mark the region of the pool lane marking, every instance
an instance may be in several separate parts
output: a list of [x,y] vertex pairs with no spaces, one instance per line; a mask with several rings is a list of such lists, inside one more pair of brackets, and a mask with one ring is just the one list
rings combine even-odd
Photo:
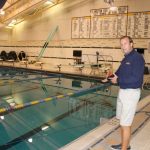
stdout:
[[48,121],[39,126],[32,128],[31,126],[30,129],[32,130],[28,131],[22,135],[13,139],[2,145],[0,145],[0,150],[3,149],[1,150],[5,150],[9,148],[13,147],[18,144],[24,141],[25,142],[26,142],[25,140],[37,134],[41,135],[37,137],[34,138],[39,138],[39,137],[41,138],[49,135],[45,134],[47,135],[44,135],[40,134],[41,130],[41,129],[44,125],[48,125],[50,126],[58,121],[59,121],[65,118],[66,116],[67,118],[70,114],[74,114],[73,113],[78,111],[79,110],[83,107],[87,105],[88,104],[81,101],[80,105],[76,106],[77,107],[70,109],[72,110],[69,110],[66,112],[56,117],[55,118]]
[[36,100],[22,104],[19,104],[15,106],[11,106],[2,108],[0,108],[0,113],[4,113],[10,111],[19,109],[34,105],[45,102],[50,101],[56,99],[60,99],[65,98],[65,97],[74,95],[76,93],[67,93],[67,94],[55,96],[43,99],[40,100]]
[[23,104],[19,104],[15,106],[11,106],[2,108],[0,108],[0,114],[3,113],[19,109],[35,105],[41,103],[57,99],[58,100],[62,99],[69,96],[74,96],[80,94],[84,94],[90,91],[90,92],[93,91],[97,90],[99,89],[110,85],[110,83],[109,83],[102,85],[87,89],[84,89],[79,91],[73,92],[69,92],[69,93],[56,96],[50,97],[43,99],[39,100],[35,100],[31,102],[28,102]]
[[22,80],[18,79],[11,79],[5,80],[3,81],[2,79],[1,83],[3,83],[4,85],[4,83],[17,82],[28,81],[33,80],[46,79],[52,78],[56,78],[58,76],[54,77],[56,76],[49,76],[45,77],[40,77],[27,79]]

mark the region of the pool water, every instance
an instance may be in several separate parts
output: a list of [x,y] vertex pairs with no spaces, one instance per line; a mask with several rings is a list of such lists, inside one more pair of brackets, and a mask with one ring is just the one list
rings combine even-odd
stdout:
[[[6,150],[4,149],[15,150],[56,150],[81,136],[91,130],[98,126],[103,124],[102,120],[106,120],[111,118],[115,115],[116,103],[116,99],[118,90],[117,86],[109,84],[105,85],[101,83],[97,80],[87,78],[71,76],[62,74],[58,74],[27,70],[20,69],[0,68],[0,110],[6,110],[0,113],[1,118],[0,121],[0,150]],[[143,89],[142,93],[142,97],[143,97],[149,94],[149,91]],[[14,107],[21,104],[24,106],[18,109],[14,109]],[[45,98],[51,98],[47,102]],[[71,96],[66,95],[72,92]],[[40,103],[33,103],[37,101]],[[24,105],[29,104],[31,105]]]

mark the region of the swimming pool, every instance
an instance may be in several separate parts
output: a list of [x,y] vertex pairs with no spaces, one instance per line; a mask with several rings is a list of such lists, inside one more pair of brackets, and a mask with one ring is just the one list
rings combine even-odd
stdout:
[[[6,68],[2,67],[4,68],[0,68],[0,113],[1,117],[0,122],[0,149],[2,150],[6,149],[15,150],[53,150],[58,149],[72,141],[91,130],[99,125],[103,124],[103,120],[107,120],[115,115],[116,100],[116,96],[118,91],[118,87],[113,85],[107,84],[102,84],[97,80],[87,78],[83,77],[52,73],[42,72],[30,70],[17,69],[13,68]],[[149,91],[143,90],[142,97],[143,97],[149,94]]]

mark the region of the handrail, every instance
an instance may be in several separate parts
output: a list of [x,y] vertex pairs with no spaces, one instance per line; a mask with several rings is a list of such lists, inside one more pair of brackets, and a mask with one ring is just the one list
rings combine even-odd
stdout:
[[55,34],[58,30],[58,26],[56,26],[52,31],[52,33],[51,31],[48,37],[41,50],[39,54],[39,56],[38,56],[36,61],[39,61],[43,55],[49,43],[53,38]]

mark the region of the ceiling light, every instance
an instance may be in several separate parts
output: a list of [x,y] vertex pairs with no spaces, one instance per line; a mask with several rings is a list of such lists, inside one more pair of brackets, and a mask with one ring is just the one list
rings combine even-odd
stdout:
[[1,9],[0,10],[0,15],[5,15],[5,11]]
[[53,4],[55,3],[51,0],[47,0],[45,3],[49,5],[52,4]]
[[8,26],[10,27],[14,27],[14,24],[13,23],[9,23]]
[[14,19],[10,22],[14,24],[18,21],[15,19]]
[[14,27],[17,21],[18,20],[14,19],[8,24],[8,27],[12,27],[10,28]]

